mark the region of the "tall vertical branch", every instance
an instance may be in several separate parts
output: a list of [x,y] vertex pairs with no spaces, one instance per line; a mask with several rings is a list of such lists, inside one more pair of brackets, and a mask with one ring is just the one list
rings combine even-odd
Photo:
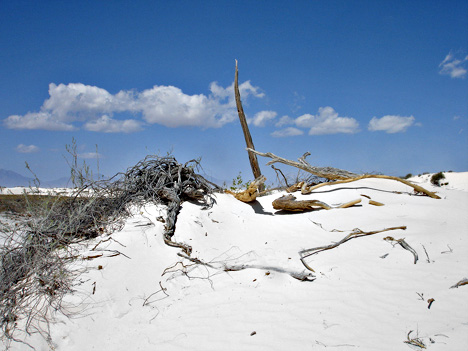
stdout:
[[[238,63],[236,59],[235,77],[234,88],[235,92],[235,96],[238,113],[240,121],[243,131],[247,147],[255,151],[255,149],[243,109],[241,101],[239,89],[238,84]],[[253,152],[249,150],[248,152],[250,164],[252,169],[253,174],[255,179],[260,178],[261,174],[260,168],[258,163],[257,156]]]

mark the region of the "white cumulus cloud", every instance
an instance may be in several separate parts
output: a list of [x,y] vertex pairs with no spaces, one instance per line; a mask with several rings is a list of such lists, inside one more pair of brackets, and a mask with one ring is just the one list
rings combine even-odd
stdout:
[[457,59],[451,51],[439,65],[439,73],[444,75],[448,75],[452,78],[464,78],[467,73],[466,64],[468,60],[468,56],[462,59]]
[[331,107],[327,106],[328,107],[320,107],[316,115],[309,114],[305,114],[293,119],[287,116],[283,116],[275,126],[281,126],[289,124],[293,124],[297,127],[305,129],[309,129],[308,135],[318,135],[342,133],[351,134],[359,131],[359,123],[354,118],[348,117],[340,117],[336,111]]
[[277,115],[278,114],[274,111],[261,111],[257,113],[256,113],[253,118],[248,120],[248,122],[253,124],[254,126],[259,127],[264,127],[268,121],[273,120]]
[[284,117],[283,115],[275,125],[277,127],[283,127],[285,125],[289,125],[294,124],[294,119],[286,115]]
[[369,131],[384,131],[388,134],[405,132],[408,128],[414,124],[415,118],[412,116],[406,117],[394,115],[387,115],[380,118],[374,117],[370,120],[368,127]]
[[319,109],[318,114],[310,121],[311,127],[309,131],[309,135],[337,134],[338,133],[353,134],[359,132],[359,124],[356,119],[348,117],[340,117],[334,109],[330,107],[323,107]]
[[[84,128],[91,131],[108,132],[135,132],[142,129],[143,123],[138,118],[142,119],[149,124],[158,124],[170,127],[197,126],[204,128],[216,128],[233,121],[237,118],[237,113],[234,95],[233,84],[225,88],[214,82],[210,84],[210,94],[186,94],[179,88],[172,86],[158,86],[138,92],[134,91],[123,91],[113,94],[104,89],[79,83],[61,84],[57,85],[52,83],[49,86],[49,98],[45,100],[39,112],[30,112],[24,115],[13,115],[6,118],[3,122],[6,127],[12,129],[41,129],[57,131],[68,131],[78,129],[79,124],[84,124]],[[238,86],[244,101],[251,96],[261,99],[264,95],[259,89],[247,81]],[[135,119],[120,120],[113,116],[117,113],[124,113],[131,114]]]
[[288,116],[284,116],[274,125],[277,127],[281,127],[287,125],[293,125],[297,128],[292,129],[288,128],[273,133],[274,136],[286,136],[301,135],[297,133],[298,128],[309,129],[308,134],[311,135],[320,135],[344,133],[349,134],[357,133],[359,130],[359,124],[356,119],[349,117],[342,117],[331,107],[327,106],[325,107],[319,107],[317,115],[308,114],[304,114],[294,119]]
[[12,115],[5,119],[4,122],[5,126],[10,129],[23,129],[34,130],[39,129],[55,131],[72,131],[76,129],[72,124],[63,121],[57,118],[48,112],[39,112],[37,113],[28,113],[22,116],[18,115]]
[[116,133],[130,133],[137,132],[143,129],[142,127],[142,123],[138,121],[130,119],[124,120],[116,120],[106,115],[102,115],[98,120],[87,122],[84,127],[86,130],[95,132]]
[[20,153],[35,153],[39,151],[39,147],[38,147],[34,145],[28,145],[20,144],[16,147],[16,151]]
[[274,137],[285,137],[296,136],[304,134],[305,133],[301,130],[297,128],[293,127],[289,127],[275,131],[271,134]]

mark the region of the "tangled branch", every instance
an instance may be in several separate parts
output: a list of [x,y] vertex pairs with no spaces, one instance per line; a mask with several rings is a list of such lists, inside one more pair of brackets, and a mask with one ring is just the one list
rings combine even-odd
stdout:
[[200,164],[196,159],[180,165],[173,156],[161,157],[150,155],[123,173],[118,174],[109,180],[91,181],[84,182],[68,196],[51,196],[29,203],[26,213],[15,223],[0,222],[0,233],[3,245],[0,249],[0,327],[3,333],[3,338],[10,342],[16,340],[14,336],[19,321],[24,322],[24,333],[39,332],[48,340],[48,316],[50,311],[61,311],[66,314],[62,301],[65,294],[73,291],[73,282],[79,272],[70,268],[73,261],[80,258],[79,251],[80,244],[85,245],[87,240],[119,229],[130,215],[133,207],[140,207],[149,202],[167,206],[167,217],[165,222],[164,239],[168,245],[181,248],[189,256],[191,251],[190,246],[172,241],[178,215],[182,201],[191,201],[209,207],[214,201],[211,195],[220,188],[194,172]]

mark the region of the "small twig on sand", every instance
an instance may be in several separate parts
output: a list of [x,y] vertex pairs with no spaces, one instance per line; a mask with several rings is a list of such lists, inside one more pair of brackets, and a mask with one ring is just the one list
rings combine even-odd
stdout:
[[418,337],[410,339],[410,334],[414,331],[410,330],[407,336],[407,340],[403,342],[423,349],[426,349],[426,346],[422,340]]
[[453,253],[453,249],[447,244],[447,247],[450,249],[447,251],[443,251],[440,253],[444,254],[449,253]]
[[429,257],[428,253],[424,245],[421,244],[424,250],[427,257],[427,262],[430,263],[431,263],[431,261]]
[[459,282],[449,288],[457,288],[464,285],[468,285],[468,279],[466,278],[463,279],[459,281]]
[[416,264],[418,260],[418,255],[416,251],[402,238],[400,239],[395,239],[392,237],[389,236],[383,239],[389,242],[393,245],[399,244],[400,246],[406,250],[410,251],[413,254],[414,258],[414,264]]
[[170,297],[169,296],[166,292],[167,288],[164,288],[161,283],[161,281],[160,280],[159,285],[161,288],[161,289],[149,295],[144,301],[142,306],[145,306],[150,304],[155,301],[152,301],[148,302],[149,299],[153,296],[162,291],[166,296],[166,297]]
[[379,233],[394,230],[406,230],[407,226],[396,227],[388,228],[381,230],[367,232],[363,232],[362,230],[358,228],[354,229],[351,233],[338,242],[325,246],[317,247],[300,251],[299,254],[301,256],[300,260],[307,269],[314,271],[305,263],[304,259],[308,257],[316,254],[323,251],[328,250],[335,248],[344,243],[354,238],[362,237],[363,236],[367,236]]
[[205,262],[199,259],[188,256],[183,255],[182,253],[178,253],[178,257],[179,256],[188,260],[196,264],[203,265],[210,268],[218,270],[222,270],[226,272],[238,271],[246,269],[260,269],[268,271],[272,271],[289,274],[292,277],[301,281],[311,281],[315,280],[315,276],[310,273],[306,273],[306,271],[300,272],[292,271],[278,267],[273,266],[269,266],[246,264],[237,264],[233,265],[223,261],[217,262]]

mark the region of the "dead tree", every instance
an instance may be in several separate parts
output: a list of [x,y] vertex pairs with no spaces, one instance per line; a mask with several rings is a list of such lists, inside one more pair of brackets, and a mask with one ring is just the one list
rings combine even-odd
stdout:
[[422,187],[400,178],[392,176],[367,174],[361,175],[331,167],[316,167],[309,164],[305,158],[311,154],[308,152],[298,159],[299,162],[288,160],[270,153],[265,153],[259,152],[253,149],[247,149],[250,151],[261,156],[273,159],[266,164],[270,165],[277,162],[298,168],[320,177],[335,181],[331,183],[323,183],[309,188],[308,190],[311,191],[323,186],[335,184],[347,183],[363,179],[374,178],[394,180],[400,182],[413,188],[417,193],[421,193],[436,199],[440,199],[440,197],[433,192],[431,192]]
[[243,131],[247,147],[250,163],[254,177],[254,179],[258,179],[261,175],[261,173],[258,162],[257,158],[254,152],[250,151],[255,149],[243,109],[241,101],[239,89],[238,84],[238,64],[236,59],[235,77],[234,88],[235,92],[235,96],[238,113],[240,121]]

